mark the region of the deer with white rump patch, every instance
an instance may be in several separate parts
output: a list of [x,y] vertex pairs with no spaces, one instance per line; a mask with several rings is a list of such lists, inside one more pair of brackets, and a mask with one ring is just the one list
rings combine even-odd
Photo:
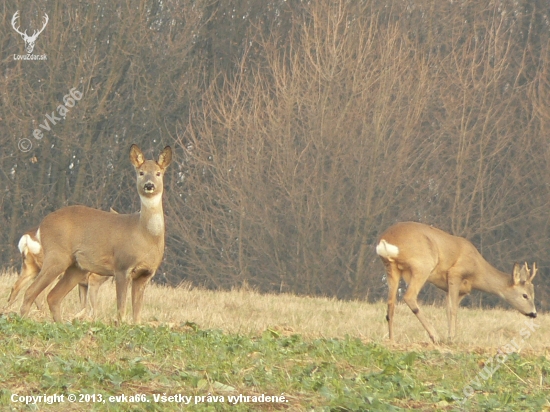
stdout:
[[[20,275],[12,288],[6,305],[2,311],[7,311],[13,305],[22,289],[37,277],[43,264],[43,252],[42,247],[37,237],[38,226],[26,232],[20,239],[18,245],[22,260]],[[93,318],[97,307],[97,299],[100,286],[110,278],[90,273],[85,281],[79,283],[79,294],[81,306],[81,311],[74,317],[79,317],[85,314],[90,304],[89,316]],[[40,296],[35,302],[39,310],[42,310],[42,306],[39,302]],[[112,214],[116,212],[111,209]]]
[[89,271],[104,276],[114,276],[116,288],[118,316],[119,321],[123,320],[125,312],[128,283],[132,282],[132,305],[134,322],[139,324],[145,286],[154,275],[163,258],[165,226],[162,202],[164,173],[172,158],[172,151],[169,146],[165,147],[157,161],[146,160],[138,146],[132,145],[130,152],[130,160],[135,168],[137,176],[137,189],[141,202],[141,212],[134,214],[115,214],[83,206],[71,206],[60,209],[46,216],[39,226],[37,236],[43,248],[44,256],[43,266],[38,276],[27,290],[21,308],[21,315],[26,317],[34,300],[42,290],[55,280],[60,273],[65,273],[48,295],[47,299],[53,318],[56,322],[62,322],[61,303],[68,292],[85,279]]
[[393,322],[395,305],[400,279],[404,278],[408,285],[403,299],[425,328],[434,344],[438,342],[439,338],[435,330],[420,310],[417,300],[418,294],[427,281],[447,292],[447,305],[448,333],[449,339],[453,339],[456,329],[456,319],[458,307],[461,300],[474,289],[498,295],[524,315],[535,318],[536,312],[534,301],[534,288],[532,281],[537,271],[535,263],[531,273],[526,263],[522,269],[516,262],[511,276],[494,268],[481,255],[471,242],[464,238],[451,235],[441,230],[424,224],[413,222],[402,222],[389,227],[381,236],[375,251],[382,260],[386,269],[388,285],[388,301],[387,318],[389,329],[389,338],[393,341]]
[[[12,288],[6,305],[3,311],[7,311],[12,306],[21,290],[30,282],[35,279],[39,272],[42,265],[43,257],[41,244],[36,237],[36,233],[38,228],[34,228],[23,234],[18,243],[18,248],[21,254],[22,261],[20,274],[19,277]],[[36,301],[37,306],[41,311],[41,305]]]

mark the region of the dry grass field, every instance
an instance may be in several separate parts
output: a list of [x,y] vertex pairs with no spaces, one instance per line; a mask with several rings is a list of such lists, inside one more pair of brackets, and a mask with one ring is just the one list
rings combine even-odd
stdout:
[[[396,308],[395,330],[396,336],[393,344],[387,340],[386,307],[384,301],[374,304],[361,301],[343,301],[330,298],[296,296],[288,294],[261,294],[245,288],[228,291],[211,291],[185,285],[175,288],[150,284],[146,290],[143,312],[143,322],[152,326],[160,325],[177,326],[190,322],[196,324],[199,329],[216,329],[224,332],[258,336],[268,329],[283,335],[301,334],[304,338],[336,338],[348,336],[360,338],[364,342],[380,343],[397,350],[417,350],[434,348],[422,326],[404,303],[398,304]],[[476,309],[460,308],[458,316],[458,333],[454,342],[437,345],[440,350],[492,352],[514,340],[521,347],[520,351],[544,355],[548,354],[550,338],[550,315],[541,313],[534,321],[534,330],[527,339],[522,332],[530,320],[512,309]],[[101,287],[96,320],[107,323],[113,323],[116,317],[115,291],[114,282],[107,282]],[[445,338],[447,330],[446,312],[444,307],[424,305],[423,309],[441,336]],[[17,277],[17,273],[5,272],[0,277],[0,307],[4,307],[11,288]],[[79,310],[78,293],[76,287],[63,302],[64,319],[70,321]],[[30,317],[39,321],[52,322],[48,308],[42,311],[33,308]],[[22,295],[11,309],[18,312]],[[128,301],[127,319],[131,318],[131,305]]]
[[[384,302],[344,301],[327,298],[264,294],[245,288],[228,291],[211,291],[185,285],[176,288],[150,285],[145,294],[142,325],[116,324],[115,292],[113,282],[106,282],[100,291],[96,322],[73,321],[80,308],[77,291],[72,291],[63,302],[64,324],[53,324],[49,310],[32,310],[28,320],[7,313],[0,316],[0,380],[0,410],[19,410],[27,396],[78,394],[83,403],[30,403],[44,411],[64,410],[133,411],[139,406],[152,411],[182,410],[187,403],[162,401],[161,396],[183,395],[194,400],[193,410],[216,411],[284,410],[295,411],[330,410],[363,411],[425,411],[550,410],[547,394],[550,389],[550,363],[548,359],[549,315],[540,313],[534,322],[512,310],[460,309],[457,339],[434,346],[412,312],[403,304],[397,305],[395,325],[396,342],[388,342]],[[423,309],[442,337],[447,333],[445,308],[425,305]],[[0,274],[0,307],[4,307],[17,273]],[[265,402],[263,395],[276,396],[275,401]],[[139,396],[127,403],[125,395]],[[21,295],[12,310],[17,313]]]

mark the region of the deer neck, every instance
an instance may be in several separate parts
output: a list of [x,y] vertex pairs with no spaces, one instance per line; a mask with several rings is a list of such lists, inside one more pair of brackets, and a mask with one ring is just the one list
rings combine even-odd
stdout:
[[476,289],[499,296],[504,299],[504,293],[510,282],[510,275],[500,271],[489,264],[488,262],[484,261],[480,271],[478,271],[479,275],[476,280],[474,286]]
[[160,237],[164,238],[165,229],[162,202],[162,193],[161,193],[151,197],[141,196],[141,200],[140,225],[145,232],[154,237]]

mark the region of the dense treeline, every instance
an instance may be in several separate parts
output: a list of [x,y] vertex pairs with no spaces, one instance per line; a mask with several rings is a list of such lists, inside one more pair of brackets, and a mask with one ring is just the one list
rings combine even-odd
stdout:
[[[550,78],[550,19],[546,1],[388,1],[176,0],[125,2],[7,1],[2,6],[0,102],[2,180],[0,254],[4,265],[18,265],[17,243],[19,236],[49,212],[70,203],[129,213],[140,207],[127,150],[134,141],[156,155],[166,143],[175,146],[175,164],[168,173],[165,200],[168,227],[166,257],[157,280],[175,284],[184,280],[216,289],[248,284],[261,290],[375,299],[386,296],[382,266],[373,252],[378,233],[396,221],[417,220],[469,238],[494,266],[509,272],[514,261],[536,260],[541,268],[536,284],[539,307],[549,308],[550,289],[545,282],[550,263],[546,250],[549,242]],[[47,61],[24,61],[13,57],[25,53],[23,41],[10,24],[17,9],[21,28],[40,29],[46,12],[50,22],[37,39],[34,54],[47,54]],[[49,119],[73,87],[83,95],[54,125]],[[424,295],[425,300],[442,298],[432,287]],[[32,136],[35,129],[43,131],[41,140]],[[497,300],[484,297],[486,304]]]

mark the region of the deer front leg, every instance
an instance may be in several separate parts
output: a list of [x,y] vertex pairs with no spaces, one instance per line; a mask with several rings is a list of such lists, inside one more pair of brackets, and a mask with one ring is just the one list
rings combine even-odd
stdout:
[[128,271],[119,271],[115,272],[115,281],[117,301],[118,321],[120,324],[124,321],[126,310],[126,305],[128,285],[131,274],[133,270],[131,267]]
[[132,302],[133,316],[133,320],[136,324],[141,322],[141,312],[143,301],[144,291],[146,286],[150,279],[154,276],[154,272],[145,272],[134,278],[132,282]]
[[447,306],[448,334],[448,338],[451,342],[453,340],[456,334],[457,313],[459,304],[461,298],[459,295],[461,283],[461,278],[453,278],[449,272],[448,279]]

